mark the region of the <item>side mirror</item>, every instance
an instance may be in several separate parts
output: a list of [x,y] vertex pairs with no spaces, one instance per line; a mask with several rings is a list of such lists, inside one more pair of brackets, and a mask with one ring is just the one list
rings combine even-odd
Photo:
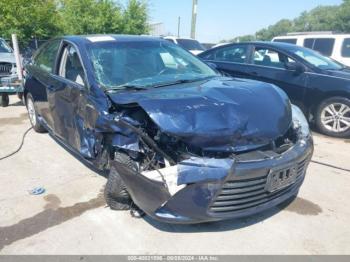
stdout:
[[301,73],[305,72],[305,67],[301,64],[297,62],[287,62],[285,65],[286,69],[292,71],[293,71],[297,74],[301,74]]

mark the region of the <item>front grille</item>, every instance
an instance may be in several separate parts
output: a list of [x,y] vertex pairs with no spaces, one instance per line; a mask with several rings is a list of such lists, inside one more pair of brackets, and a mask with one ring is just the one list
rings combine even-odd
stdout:
[[217,213],[221,214],[239,211],[250,208],[253,208],[277,198],[287,193],[297,185],[299,185],[303,180],[304,176],[308,163],[308,158],[307,158],[297,163],[297,178],[296,182],[282,189],[272,193],[268,192],[265,188],[267,180],[267,175],[260,177],[251,179],[231,180],[227,181],[223,186],[219,194],[211,205],[209,211],[213,213]]
[[7,76],[11,74],[12,66],[12,64],[10,63],[6,63],[2,62],[4,63],[0,63],[0,75],[3,76]]

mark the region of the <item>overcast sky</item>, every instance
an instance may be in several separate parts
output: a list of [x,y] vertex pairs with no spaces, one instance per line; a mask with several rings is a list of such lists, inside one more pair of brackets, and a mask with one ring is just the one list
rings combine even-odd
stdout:
[[[236,36],[248,34],[253,34],[258,30],[270,25],[281,19],[286,18],[291,19],[297,17],[302,11],[309,10],[319,5],[333,5],[340,4],[343,0],[246,0],[242,1],[234,0],[198,0],[197,33],[197,39],[202,42],[217,42],[224,39],[231,39]],[[152,22],[160,22],[164,23],[164,29],[165,33],[177,34],[177,25],[178,17],[181,16],[181,28],[180,32],[182,37],[189,37],[191,20],[192,0],[149,0],[150,16]]]

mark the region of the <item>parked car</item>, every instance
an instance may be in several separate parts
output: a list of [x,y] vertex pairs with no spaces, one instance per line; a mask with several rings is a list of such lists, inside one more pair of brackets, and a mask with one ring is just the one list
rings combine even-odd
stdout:
[[4,39],[0,38],[0,97],[0,106],[5,107],[9,105],[9,97],[7,92],[1,92],[1,90],[5,90],[5,86],[7,88],[8,83],[12,82],[13,80],[17,79],[17,75],[16,62],[14,54],[12,48],[8,45]]
[[[290,102],[286,94],[273,85],[255,81],[222,77],[200,60],[176,45],[158,38],[112,35],[94,36],[69,36],[55,39],[45,44],[26,67],[25,95],[30,120],[34,129],[39,132],[48,131],[84,161],[109,174],[105,190],[106,203],[113,209],[127,209],[135,205],[155,219],[175,223],[195,223],[220,220],[251,215],[277,205],[295,196],[304,180],[306,170],[313,152],[313,144],[307,122],[301,111]],[[169,56],[173,62],[168,64]]]
[[326,56],[330,57],[335,60],[347,66],[350,66],[350,34],[335,34],[331,32],[309,32],[305,33],[292,33],[285,36],[279,36],[272,39],[273,42],[282,42],[287,43],[294,44],[315,50]]
[[195,39],[187,38],[181,38],[170,36],[165,36],[164,39],[178,45],[187,50],[191,52],[192,54],[197,55],[206,50],[203,45],[196,40]]
[[274,42],[250,42],[246,43],[232,44],[210,50],[201,54],[200,57],[204,60],[216,64],[218,70],[227,75],[231,76],[262,81],[274,84],[281,88],[286,92],[293,103],[299,106],[310,121],[314,122],[319,130],[324,134],[336,137],[350,137],[350,69],[339,63],[312,50],[291,44]]

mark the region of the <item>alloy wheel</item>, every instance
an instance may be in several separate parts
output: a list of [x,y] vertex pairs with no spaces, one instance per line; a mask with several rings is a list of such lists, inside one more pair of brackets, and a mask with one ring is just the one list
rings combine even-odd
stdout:
[[32,125],[35,126],[37,121],[36,116],[36,114],[34,104],[32,99],[28,99],[27,106],[27,108],[30,120]]
[[340,103],[332,103],[324,108],[322,111],[321,116],[321,122],[326,129],[336,133],[340,133],[348,131],[350,128],[350,107],[347,105]]

